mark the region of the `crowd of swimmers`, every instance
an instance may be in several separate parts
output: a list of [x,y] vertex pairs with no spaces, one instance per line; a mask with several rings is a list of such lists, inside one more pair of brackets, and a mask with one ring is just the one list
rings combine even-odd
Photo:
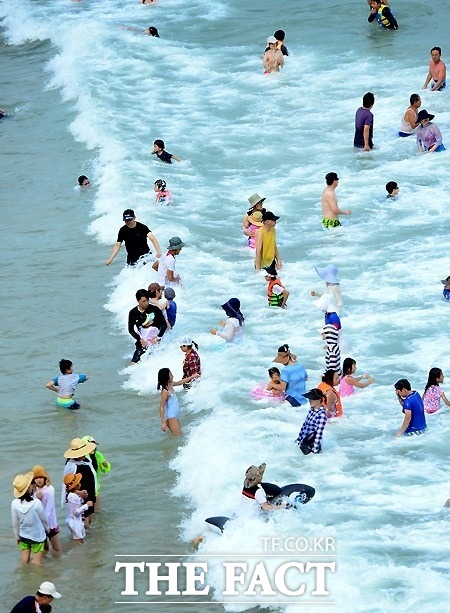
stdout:
[[[325,284],[322,292],[310,291],[324,317],[321,335],[324,342],[325,365],[321,381],[307,391],[308,374],[287,343],[280,346],[268,372],[270,380],[251,390],[254,398],[288,403],[293,407],[300,407],[308,402],[309,409],[295,441],[304,455],[321,453],[326,424],[344,416],[343,399],[373,384],[376,380],[369,373],[356,375],[356,361],[351,357],[342,358],[342,328],[340,316],[343,302],[337,267],[333,264],[315,270]],[[148,262],[151,253],[148,241],[153,245],[156,258],[151,266],[158,279],[136,292],[137,305],[129,311],[128,331],[135,341],[132,363],[138,363],[176,324],[175,288],[183,288],[183,280],[176,270],[176,259],[185,245],[179,236],[169,238],[164,254],[157,239],[146,225],[138,222],[133,209],[126,209],[116,243],[106,264],[111,264],[124,242],[127,253],[127,264],[131,266]],[[56,555],[62,553],[54,490],[50,476],[42,465],[35,465],[30,471],[16,476],[13,481],[12,523],[22,562],[40,565],[46,549],[51,548]],[[66,508],[66,525],[74,543],[82,544],[94,515],[100,508],[100,477],[111,470],[111,465],[99,450],[94,436],[87,435],[73,439],[63,455],[66,460],[63,471],[61,504]],[[278,274],[282,264],[276,237],[276,224],[280,217],[264,207],[266,198],[256,193],[248,198],[249,206],[242,220],[242,228],[249,249],[254,251],[254,270],[264,272],[268,308],[286,308],[289,294]],[[180,408],[174,387],[189,388],[201,378],[202,366],[197,344],[191,336],[183,336],[178,343],[183,355],[182,378],[176,381],[170,368],[159,368],[156,387],[160,394],[158,410],[162,431],[181,436]],[[413,389],[407,378],[401,378],[393,386],[403,413],[403,420],[395,436],[423,435],[427,427],[425,415],[435,413],[450,403],[441,387],[445,375],[440,368],[432,367],[422,395]],[[415,134],[419,150],[432,153],[444,150],[441,133],[426,110],[420,110],[421,100],[419,94],[411,94],[409,106],[402,119],[399,135],[404,138]],[[72,361],[63,358],[59,364],[60,373],[45,385],[57,395],[56,405],[64,410],[77,411],[81,407],[74,397],[77,386],[89,380],[87,375],[74,373]],[[244,342],[245,322],[239,298],[232,297],[220,306],[226,316],[209,332],[231,346]],[[287,504],[271,505],[261,485],[265,464],[246,469],[242,499],[254,507],[267,511],[285,509]],[[373,116],[374,94],[367,92],[355,118],[355,147],[366,150],[373,149]],[[323,226],[327,229],[339,226],[339,215],[351,215],[351,211],[339,208],[335,193],[339,180],[338,174],[331,172],[325,176],[326,186],[322,195]],[[277,30],[267,40],[262,62],[266,73],[278,72],[288,55],[284,30]],[[51,611],[51,601],[60,597],[53,583],[46,581],[40,585],[35,595],[26,597],[13,608],[14,613],[27,610],[30,605],[43,612]],[[432,47],[429,69],[423,89],[431,85],[431,91],[443,91],[446,86],[446,70],[439,47]],[[377,21],[381,28],[398,30],[398,22],[387,2],[368,0],[370,7],[369,22]],[[172,205],[173,197],[164,179],[154,181],[154,204]],[[153,145],[153,155],[162,162],[182,161],[179,157],[166,151],[164,140],[156,139]],[[387,198],[396,198],[400,187],[394,180],[386,184]],[[450,301],[450,276],[442,280],[444,300]],[[86,188],[91,184],[87,175],[79,175],[79,188]],[[158,30],[151,25],[145,33],[158,38]],[[141,0],[145,5],[152,0]]]

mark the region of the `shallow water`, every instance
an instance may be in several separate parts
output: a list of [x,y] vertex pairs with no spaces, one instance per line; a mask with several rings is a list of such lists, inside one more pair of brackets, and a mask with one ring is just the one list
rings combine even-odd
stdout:
[[[410,440],[394,439],[402,417],[391,385],[405,375],[421,393],[431,366],[447,369],[446,306],[440,299],[440,279],[448,276],[445,231],[449,218],[448,153],[419,157],[412,141],[394,137],[411,92],[419,91],[426,75],[429,47],[445,43],[450,9],[443,3],[393,5],[402,29],[392,34],[367,25],[367,5],[360,0],[347,3],[348,20],[319,2],[278,3],[276,20],[271,7],[252,2],[185,3],[163,0],[153,7],[111,0],[107,3],[15,2],[4,0],[0,7],[5,30],[0,63],[5,82],[1,104],[13,113],[0,124],[4,181],[0,188],[4,216],[2,285],[3,431],[1,582],[10,605],[41,581],[32,569],[20,570],[9,523],[10,486],[13,476],[40,462],[58,483],[63,454],[74,435],[94,434],[114,469],[104,480],[104,510],[83,548],[72,549],[62,562],[48,559],[41,577],[53,580],[64,596],[54,610],[72,609],[72,585],[83,586],[76,603],[97,611],[115,611],[122,583],[114,571],[115,554],[191,554],[193,537],[206,534],[197,559],[209,560],[211,585],[220,601],[220,564],[205,556],[256,554],[274,564],[263,548],[263,537],[335,537],[337,572],[327,583],[337,611],[440,611],[448,588],[447,514],[441,509],[446,497],[448,411],[429,416],[427,435]],[[319,328],[322,320],[308,293],[322,288],[313,268],[330,262],[339,266],[344,299],[343,328],[350,355],[357,360],[360,373],[370,371],[378,383],[344,402],[345,419],[327,426],[321,456],[301,458],[294,442],[306,410],[254,401],[248,392],[265,377],[278,346],[287,341],[308,370],[311,387],[319,382],[324,364]],[[123,270],[123,252],[108,269],[102,265],[115,240],[123,209],[131,206],[164,245],[176,234],[187,244],[177,261],[187,288],[177,293],[179,321],[162,348],[133,368],[127,365],[133,345],[125,331],[126,314],[134,304],[134,292],[154,279],[148,267]],[[276,483],[306,482],[317,489],[316,497],[298,513],[282,513],[265,521],[236,521],[221,538],[204,527],[204,517],[236,511],[243,474],[249,464],[267,461],[266,479]],[[279,214],[278,239],[284,265],[281,277],[291,293],[286,312],[267,309],[263,279],[254,275],[239,223],[250,195],[256,192],[267,197],[267,206]],[[164,365],[180,376],[182,357],[176,339],[190,333],[200,346],[204,374],[199,385],[180,397],[185,435],[180,444],[159,432],[156,372]],[[63,354],[92,379],[76,393],[83,409],[71,416],[56,409],[44,383],[54,375]],[[220,341],[207,333],[222,317],[220,304],[234,295],[240,298],[247,325],[245,346],[218,350]],[[320,226],[320,197],[326,172],[339,172],[339,204],[353,211],[340,230],[325,235]],[[374,142],[379,148],[367,156],[352,149],[354,112],[368,89],[376,93]],[[290,54],[282,75],[262,76],[259,59],[267,35],[284,26]],[[446,142],[450,129],[447,95],[422,92],[423,108],[434,114]],[[153,207],[152,185],[156,178],[164,178],[175,197],[174,207]],[[167,149],[185,161],[164,167],[150,156],[154,138],[165,138]],[[125,25],[147,28],[149,20],[161,30],[159,41],[119,27]],[[387,202],[383,186],[389,179],[400,183],[400,197]],[[78,174],[89,175],[93,185],[83,193],[73,188]],[[226,610],[244,610],[265,599],[259,597],[246,604],[227,603]],[[289,600],[278,608],[290,612],[306,608]],[[148,611],[149,605],[129,604],[121,609]],[[201,611],[217,611],[222,605],[202,604]],[[199,610],[181,599],[183,612]],[[71,544],[62,525],[66,549]]]

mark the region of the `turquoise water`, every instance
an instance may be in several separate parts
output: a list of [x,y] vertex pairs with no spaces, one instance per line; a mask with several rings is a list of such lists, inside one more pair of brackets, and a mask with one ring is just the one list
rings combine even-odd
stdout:
[[[220,573],[211,554],[258,554],[270,564],[261,545],[263,537],[335,537],[337,573],[329,582],[330,596],[338,611],[440,611],[448,588],[447,514],[441,509],[446,498],[448,413],[429,416],[429,432],[419,440],[394,439],[402,418],[391,385],[405,375],[422,392],[430,366],[447,369],[446,306],[440,299],[440,279],[449,275],[445,231],[449,220],[448,153],[418,157],[414,141],[394,138],[411,93],[418,90],[450,147],[447,95],[419,91],[427,71],[429,49],[436,43],[444,48],[450,9],[442,2],[393,4],[401,29],[393,34],[366,23],[368,8],[362,0],[349,1],[347,18],[330,6],[312,1],[272,5],[237,1],[186,4],[169,0],[145,7],[136,2],[3,2],[0,6],[4,29],[0,60],[4,84],[0,104],[13,114],[0,124],[3,181],[0,191],[4,215],[1,319],[3,370],[3,439],[0,580],[8,607],[44,579],[53,580],[64,596],[54,611],[73,609],[73,584],[79,587],[77,606],[108,613],[118,607],[122,582],[113,571],[116,554],[191,554],[193,537],[207,535],[198,553],[210,560],[211,582],[220,601]],[[56,486],[70,438],[93,433],[114,469],[104,480],[104,509],[83,548],[71,549],[62,561],[48,559],[41,574],[20,568],[8,519],[12,477],[38,463],[47,467]],[[301,458],[294,443],[305,410],[255,402],[248,391],[263,380],[279,345],[287,341],[308,370],[311,387],[319,382],[324,362],[318,329],[322,323],[308,292],[322,288],[313,268],[331,262],[339,266],[344,300],[343,323],[345,338],[361,372],[371,372],[377,384],[344,402],[345,420],[327,426],[322,456]],[[133,369],[127,365],[133,345],[125,330],[127,312],[134,304],[134,292],[154,279],[148,267],[125,271],[121,252],[109,269],[104,266],[126,207],[132,207],[163,244],[176,234],[187,244],[177,263],[187,286],[177,294],[180,319],[162,348]],[[205,529],[204,517],[236,511],[243,474],[249,464],[267,461],[266,479],[277,483],[304,482],[317,488],[316,498],[298,514],[284,513],[267,521],[236,522],[222,538]],[[254,274],[239,224],[249,196],[255,191],[267,197],[268,206],[281,216],[277,233],[284,266],[281,277],[292,294],[286,312],[268,311],[263,280]],[[180,376],[182,357],[176,339],[190,333],[200,346],[204,375],[199,385],[181,397],[184,438],[180,444],[159,432],[156,372],[164,365]],[[77,416],[59,413],[43,384],[57,373],[57,363],[64,355],[91,378],[76,394],[83,408]],[[207,333],[222,317],[219,305],[233,295],[240,297],[247,326],[245,347],[217,351],[218,340]],[[354,211],[341,230],[327,236],[320,228],[320,198],[326,172],[339,172],[339,204]],[[374,141],[378,149],[367,156],[352,149],[354,112],[369,89],[376,94]],[[290,55],[281,75],[262,76],[260,59],[266,37],[279,27],[285,28]],[[184,162],[165,167],[150,156],[154,138],[161,138]],[[172,208],[153,207],[152,185],[156,178],[165,178],[176,202]],[[120,26],[147,27],[150,23],[160,28],[161,40],[152,39]],[[386,202],[384,186],[389,179],[400,183],[400,197]],[[80,173],[90,176],[92,186],[83,193],[73,188]],[[237,606],[231,598],[226,610],[249,610],[259,599]],[[183,604],[165,607],[193,613],[200,606]],[[120,605],[130,611],[150,610],[150,605]],[[201,611],[223,610],[222,605],[203,604]],[[283,611],[306,610],[287,601]],[[60,515],[66,550],[71,545]]]

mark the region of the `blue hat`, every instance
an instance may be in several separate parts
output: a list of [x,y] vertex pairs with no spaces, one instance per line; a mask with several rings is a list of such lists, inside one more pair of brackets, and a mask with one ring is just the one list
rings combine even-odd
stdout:
[[244,317],[240,310],[240,303],[239,299],[235,298],[231,298],[225,303],[220,306],[223,308],[227,316],[230,317],[237,318],[241,326],[245,318]]

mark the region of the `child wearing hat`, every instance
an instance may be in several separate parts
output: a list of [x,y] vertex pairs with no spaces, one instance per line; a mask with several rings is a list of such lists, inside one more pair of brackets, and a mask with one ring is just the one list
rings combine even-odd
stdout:
[[60,529],[59,528],[56,514],[55,497],[55,492],[54,488],[51,484],[50,478],[45,468],[39,465],[35,465],[32,470],[34,477],[33,482],[33,492],[34,498],[39,499],[42,503],[47,521],[48,531],[47,536],[54,552],[61,553],[62,549],[59,536]]
[[82,479],[82,475],[79,473],[68,473],[64,478],[64,483],[66,491],[66,523],[70,529],[72,534],[73,540],[79,543],[83,543],[86,532],[83,520],[83,512],[88,510],[94,503],[90,500],[83,504],[83,500],[75,491],[78,487]]
[[255,241],[256,233],[263,224],[262,219],[262,212],[257,210],[247,213],[247,218],[248,226],[244,229],[244,233],[248,238],[248,247],[254,250],[255,246]]
[[31,471],[24,475],[20,474],[16,476],[13,482],[14,499],[11,504],[11,515],[13,528],[20,552],[22,562],[27,563],[31,562],[36,565],[41,565],[48,527],[46,518],[43,506],[40,500],[33,498],[33,485],[34,473]]

